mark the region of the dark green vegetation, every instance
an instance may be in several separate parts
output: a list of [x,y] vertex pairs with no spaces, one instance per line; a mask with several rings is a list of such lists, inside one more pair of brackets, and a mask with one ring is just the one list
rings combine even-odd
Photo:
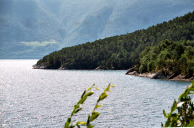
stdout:
[[181,74],[182,75],[186,76],[186,78],[190,78],[190,77],[194,76],[194,40],[191,41],[187,40],[176,42],[168,40],[163,40],[165,41],[161,41],[158,45],[152,47],[148,47],[141,53],[140,57],[139,62],[136,66],[136,70],[141,73],[150,72],[162,72],[167,75],[170,74],[174,76]]
[[[167,127],[194,127],[194,105],[192,101],[190,96],[194,94],[194,80],[191,85],[187,88],[186,88],[184,92],[179,96],[178,101],[175,100],[171,108],[170,114],[169,112],[167,115],[164,109],[163,112],[164,115],[167,119],[164,125],[163,123],[162,126]],[[178,111],[175,111],[176,110]]]
[[85,90],[81,96],[80,100],[77,103],[74,107],[74,108],[70,116],[67,120],[65,124],[65,127],[63,128],[75,128],[76,125],[79,128],[82,126],[86,126],[88,128],[93,128],[95,125],[92,124],[93,121],[97,119],[100,114],[99,112],[96,112],[97,109],[103,106],[98,104],[100,103],[99,102],[106,98],[108,95],[107,93],[108,91],[111,92],[110,88],[112,87],[116,87],[113,85],[109,84],[105,90],[101,93],[94,107],[94,108],[90,115],[89,113],[88,116],[87,121],[75,121],[77,120],[72,121],[73,116],[78,113],[78,112],[82,110],[82,107],[84,103],[87,99],[90,96],[94,94],[93,90],[92,89],[100,90],[94,85],[90,87],[86,90]]
[[[135,64],[139,57],[139,55],[146,47],[150,46],[154,46],[163,40],[168,39],[175,41],[179,41],[187,43],[187,41],[192,41],[194,38],[194,12],[186,14],[185,16],[176,18],[168,22],[164,22],[155,26],[149,27],[148,29],[136,31],[125,35],[116,36],[103,39],[97,40],[93,42],[89,42],[84,44],[66,48],[64,48],[60,51],[54,52],[46,56],[39,60],[34,68],[56,69],[60,68],[69,69],[94,69],[100,66],[105,67],[109,69],[127,69],[131,67]],[[182,56],[176,56],[179,57],[185,57],[180,54]],[[184,47],[181,44],[180,47]]]

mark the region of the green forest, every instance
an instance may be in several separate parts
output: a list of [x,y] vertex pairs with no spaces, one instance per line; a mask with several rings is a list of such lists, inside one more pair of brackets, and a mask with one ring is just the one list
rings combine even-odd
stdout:
[[115,36],[97,40],[93,42],[88,42],[84,44],[64,48],[58,51],[56,51],[44,57],[38,61],[34,68],[55,69],[95,69],[98,67],[103,67],[106,69],[113,69],[117,70],[124,69],[128,69],[136,65],[141,73],[142,72],[153,71],[159,68],[163,67],[173,71],[179,69],[173,66],[181,67],[181,71],[176,71],[186,74],[191,74],[193,70],[192,68],[194,60],[194,56],[193,52],[194,42],[193,43],[194,35],[194,12],[191,12],[181,17],[177,17],[172,20],[155,25],[150,27],[146,29],[139,30],[132,33],[128,33],[124,35]]
[[194,72],[194,40],[190,41],[190,40],[179,41],[177,42],[169,40],[162,40],[158,45],[150,47],[146,47],[146,49],[140,54],[140,58],[138,62],[135,67],[136,67],[136,70],[141,73],[150,72],[158,72],[158,71],[162,72],[162,71],[166,73],[164,74],[174,74],[175,76],[180,74],[184,75],[188,78],[192,77]]

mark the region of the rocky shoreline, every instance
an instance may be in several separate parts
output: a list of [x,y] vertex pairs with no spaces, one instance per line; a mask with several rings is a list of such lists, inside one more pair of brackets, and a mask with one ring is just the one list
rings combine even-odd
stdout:
[[42,65],[44,66],[36,65],[36,64],[31,67],[34,69],[46,69],[46,66]]
[[194,80],[194,77],[191,77],[187,78],[186,76],[179,74],[172,74],[174,73],[170,74],[166,74],[162,72],[160,74],[159,72],[155,73],[139,73],[136,71],[132,69],[129,69],[127,73],[125,74],[128,75],[132,75],[142,77],[146,77],[152,79],[163,79],[167,80],[182,81],[189,81],[189,82]]
[[[58,68],[53,67],[45,65],[36,65],[36,64],[31,67],[34,69],[51,69],[64,70],[70,70],[72,69],[67,69],[67,68],[62,66]],[[94,69],[90,69],[93,70],[113,70],[115,69],[110,69],[107,67],[103,66],[99,66]]]
[[[166,73],[160,72],[162,73],[156,72],[158,73],[139,73],[132,68],[130,70],[129,68],[126,74],[127,75],[132,75],[136,76],[149,78],[152,79],[163,79],[168,80],[183,81],[189,81],[189,82],[194,80],[194,77],[190,77],[188,78],[185,76],[180,74]],[[47,66],[43,65],[33,65],[33,69],[55,69],[55,68]],[[94,69],[92,70],[115,70],[113,69],[109,69],[106,67],[100,66]],[[65,67],[59,67],[61,68],[56,68],[58,70],[70,70]]]

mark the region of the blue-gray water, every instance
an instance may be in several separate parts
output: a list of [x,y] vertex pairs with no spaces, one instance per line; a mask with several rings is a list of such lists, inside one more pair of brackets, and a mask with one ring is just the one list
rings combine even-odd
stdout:
[[36,128],[43,128],[47,127],[56,128],[63,128],[64,123],[71,112],[74,105],[79,99],[83,91],[94,83],[100,88],[100,91],[96,91],[96,95],[91,96],[85,104],[84,103],[83,111],[74,117],[80,121],[86,121],[86,116],[92,109],[94,104],[98,97],[98,95],[109,83],[113,83],[116,86],[105,100],[100,103],[104,106],[96,111],[102,113],[94,123],[97,128],[104,127],[159,127],[164,120],[162,113],[163,108],[164,110],[169,111],[172,104],[173,100],[178,98],[179,94],[184,90],[186,86],[190,84],[189,82],[181,82],[162,80],[157,80],[125,75],[125,71],[103,71],[73,70],[38,70],[32,69],[32,65],[36,63],[37,60],[0,60],[0,127],[6,128],[27,128],[31,127]]

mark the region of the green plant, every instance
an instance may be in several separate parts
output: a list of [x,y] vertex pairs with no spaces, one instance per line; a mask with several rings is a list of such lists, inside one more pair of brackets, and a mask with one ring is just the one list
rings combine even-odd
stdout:
[[65,124],[65,127],[63,128],[75,128],[77,126],[79,128],[81,127],[79,126],[84,126],[88,128],[92,128],[95,126],[91,124],[95,119],[97,119],[100,114],[99,112],[95,112],[97,111],[95,110],[99,108],[103,106],[98,104],[100,103],[99,102],[106,98],[108,95],[107,93],[108,91],[111,92],[110,88],[112,87],[116,87],[115,86],[111,84],[110,83],[107,87],[100,95],[94,107],[94,108],[90,115],[89,113],[88,116],[87,121],[72,121],[72,117],[81,110],[82,110],[82,106],[88,97],[89,96],[93,95],[94,93],[92,89],[100,90],[94,85],[96,84],[93,84],[93,85],[83,92],[83,94],[82,94],[80,99],[74,107],[73,111],[72,111],[70,116],[67,120]]
[[164,125],[163,123],[162,126],[167,127],[193,127],[194,125],[194,105],[191,99],[190,95],[193,95],[194,93],[194,80],[191,85],[185,89],[185,91],[179,96],[178,101],[175,100],[171,108],[171,109],[170,113],[166,114],[165,110],[163,110],[163,114],[167,119]]

